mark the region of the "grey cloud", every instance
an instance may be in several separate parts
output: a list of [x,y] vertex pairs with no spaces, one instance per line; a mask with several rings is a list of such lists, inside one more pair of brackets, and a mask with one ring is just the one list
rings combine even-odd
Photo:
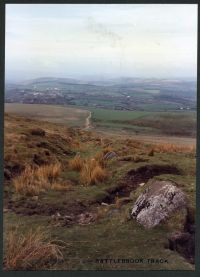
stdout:
[[103,38],[105,38],[109,40],[112,44],[112,46],[116,46],[115,45],[122,42],[122,37],[118,34],[112,31],[105,25],[101,23],[96,22],[96,20],[91,16],[87,18],[87,29],[91,32],[95,34],[99,35]]

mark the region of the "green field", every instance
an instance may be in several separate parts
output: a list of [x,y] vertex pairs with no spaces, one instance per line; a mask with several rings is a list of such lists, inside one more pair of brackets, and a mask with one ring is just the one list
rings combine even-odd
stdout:
[[195,137],[196,133],[196,112],[191,111],[169,112],[159,112],[127,111],[107,110],[103,109],[90,109],[92,112],[92,121],[94,125],[100,128],[109,128],[115,130],[117,129],[132,130],[140,134],[147,134],[168,135],[172,135],[190,137]]

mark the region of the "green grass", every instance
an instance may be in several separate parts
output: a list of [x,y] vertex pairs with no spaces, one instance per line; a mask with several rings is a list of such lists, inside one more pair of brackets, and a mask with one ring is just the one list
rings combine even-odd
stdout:
[[92,119],[95,121],[105,121],[122,120],[122,121],[129,120],[142,117],[148,116],[152,114],[151,112],[146,112],[136,111],[138,112],[132,111],[120,111],[116,110],[98,109],[90,108],[90,109],[92,113]]
[[[70,228],[62,227],[53,227],[48,222],[48,217],[34,216],[30,217],[26,216],[21,216],[10,213],[5,214],[4,219],[6,228],[4,230],[5,232],[18,223],[20,223],[20,228],[22,232],[28,229],[30,225],[34,228],[43,225],[47,226],[47,230],[51,233],[52,238],[63,240],[66,244],[66,245],[63,251],[64,257],[64,261],[56,265],[54,269],[61,270],[119,270],[125,270],[130,269],[135,270],[139,269],[142,270],[177,270],[192,270],[193,266],[188,263],[177,253],[163,248],[166,241],[166,235],[171,232],[171,228],[170,224],[163,224],[151,230],[146,231],[144,228],[133,221],[126,221],[121,220],[126,212],[123,209],[119,214],[108,219],[101,219],[98,223],[84,226],[74,226]],[[102,258],[123,259],[144,259],[144,263],[140,264],[99,264],[95,261]],[[146,260],[150,258],[159,259],[163,259],[168,261],[168,263],[160,264],[148,264]],[[178,227],[177,217],[174,217],[173,220],[176,218],[176,224]]]
[[156,112],[126,111],[122,111],[99,109],[90,109],[92,112],[92,120],[95,126],[102,128],[119,129],[128,129],[142,134],[146,134],[153,135],[151,134],[168,135],[173,135],[191,137],[195,137],[196,133],[196,113],[191,111],[183,112]]
[[88,108],[91,110],[92,114],[92,118],[95,122],[102,121],[102,122],[107,121],[127,121],[142,118],[149,118],[149,117],[153,118],[158,118],[162,116],[168,116],[170,115],[176,117],[180,119],[183,115],[185,120],[187,118],[191,119],[195,119],[196,113],[194,112],[183,112],[185,111],[177,112],[163,112],[137,111],[130,111],[110,110],[104,109]]

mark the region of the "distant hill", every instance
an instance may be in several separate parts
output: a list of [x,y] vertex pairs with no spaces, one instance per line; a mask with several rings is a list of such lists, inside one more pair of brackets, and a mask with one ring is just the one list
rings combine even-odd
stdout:
[[196,83],[194,80],[168,79],[158,79],[150,78],[146,79],[134,78],[116,78],[105,80],[79,80],[71,78],[64,78],[45,77],[24,81],[20,83],[6,83],[5,100],[7,102],[33,103],[42,104],[51,104],[68,105],[85,106],[122,110],[153,110],[163,111],[191,109],[196,110]]
[[55,83],[63,83],[70,84],[68,83],[73,84],[83,84],[87,83],[76,79],[70,78],[63,78],[47,77],[41,77],[43,78],[39,78],[28,80],[27,80],[21,83],[21,85],[33,85],[41,83],[50,83],[48,82]]

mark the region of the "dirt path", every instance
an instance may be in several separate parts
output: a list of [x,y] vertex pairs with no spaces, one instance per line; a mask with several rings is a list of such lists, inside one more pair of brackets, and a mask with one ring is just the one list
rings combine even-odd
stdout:
[[83,129],[87,130],[91,128],[91,114],[92,114],[89,110],[89,114],[85,121],[85,128]]

